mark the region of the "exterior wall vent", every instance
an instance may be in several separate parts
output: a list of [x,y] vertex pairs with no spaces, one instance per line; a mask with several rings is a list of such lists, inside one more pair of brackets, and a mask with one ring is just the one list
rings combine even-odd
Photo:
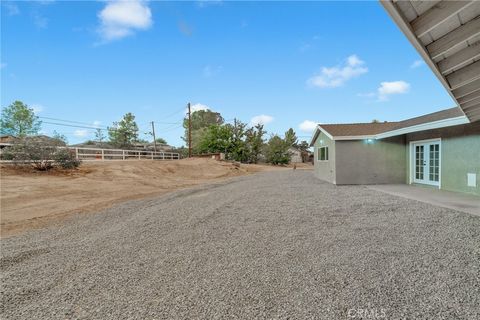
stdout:
[[476,173],[467,173],[467,185],[470,187],[475,187],[477,186],[476,181]]

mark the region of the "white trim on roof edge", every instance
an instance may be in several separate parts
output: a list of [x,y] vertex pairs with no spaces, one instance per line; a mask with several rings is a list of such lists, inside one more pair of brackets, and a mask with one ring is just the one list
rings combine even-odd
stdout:
[[382,133],[376,135],[376,139],[381,139],[399,135],[416,132],[421,131],[434,129],[452,126],[470,123],[469,119],[465,116],[460,116],[458,117],[445,119],[421,124],[403,128]]
[[349,140],[381,139],[396,136],[415,132],[435,129],[453,126],[470,123],[469,119],[465,116],[461,116],[457,117],[451,118],[425,123],[416,125],[394,130],[388,131],[375,135],[349,136],[338,136],[334,137],[319,125],[318,125],[310,142],[310,146],[314,145],[315,141],[318,137],[319,131],[323,132],[327,137],[334,141]]

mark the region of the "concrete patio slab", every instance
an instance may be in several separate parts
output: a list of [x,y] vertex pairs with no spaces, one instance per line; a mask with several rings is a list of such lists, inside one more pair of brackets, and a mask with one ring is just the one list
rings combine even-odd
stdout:
[[370,189],[401,197],[411,199],[438,206],[455,210],[480,216],[480,198],[479,196],[436,189],[426,186],[399,184],[388,184],[384,185],[372,185],[366,186]]

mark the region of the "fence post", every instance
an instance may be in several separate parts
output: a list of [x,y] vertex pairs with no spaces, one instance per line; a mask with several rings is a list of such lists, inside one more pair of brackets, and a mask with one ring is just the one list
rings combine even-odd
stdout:
[[153,161],[154,157],[154,152],[152,152],[151,154],[151,158]]
[[78,150],[78,148],[75,148],[76,158],[77,159],[79,159]]
[[139,150],[138,153],[138,159],[141,159],[140,152]]
[[104,159],[104,149],[102,149],[102,162]]
[[122,150],[123,160],[125,160],[125,150]]

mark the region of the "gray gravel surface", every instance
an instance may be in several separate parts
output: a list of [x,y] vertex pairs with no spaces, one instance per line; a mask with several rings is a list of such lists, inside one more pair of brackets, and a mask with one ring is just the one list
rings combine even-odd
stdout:
[[381,193],[359,186],[336,186],[319,181],[307,170],[262,173],[234,179],[224,183],[194,188],[154,199],[128,202],[97,214],[80,215],[62,225],[1,240],[1,269],[0,319],[249,319],[257,318],[334,319],[480,319],[480,218],[463,213]]

